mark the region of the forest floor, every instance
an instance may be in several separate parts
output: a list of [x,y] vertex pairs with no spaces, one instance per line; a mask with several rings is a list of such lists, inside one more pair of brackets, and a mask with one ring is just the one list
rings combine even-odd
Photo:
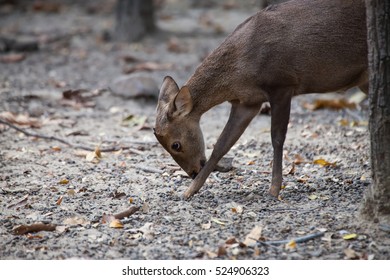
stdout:
[[[323,98],[334,102],[355,100],[361,96],[356,90],[343,95],[336,94],[299,96],[293,100],[290,123],[284,150],[284,186],[280,200],[272,200],[267,194],[271,176],[272,146],[270,142],[270,116],[262,114],[256,117],[247,130],[230,152],[233,157],[233,170],[224,173],[214,172],[200,191],[187,202],[181,197],[191,181],[157,142],[152,131],[155,118],[156,96],[164,76],[171,75],[182,85],[206,55],[222,42],[235,26],[255,12],[256,8],[216,5],[208,9],[166,6],[157,13],[159,32],[137,43],[123,44],[110,41],[110,32],[114,29],[113,1],[87,1],[82,5],[61,4],[53,5],[0,6],[0,37],[13,38],[17,42],[0,52],[0,119],[31,133],[63,139],[71,144],[29,135],[6,124],[0,124],[0,259],[355,259],[390,259],[390,233],[376,221],[369,223],[361,219],[359,210],[365,190],[371,183],[367,121],[368,111],[367,100],[358,100],[355,110],[342,105],[340,110],[317,109]],[[208,150],[212,148],[228,117],[229,105],[223,104],[206,113],[202,119],[202,126]]]

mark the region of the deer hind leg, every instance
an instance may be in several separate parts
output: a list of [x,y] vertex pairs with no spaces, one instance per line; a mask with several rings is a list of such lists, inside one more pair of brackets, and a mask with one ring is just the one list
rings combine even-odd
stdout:
[[271,188],[270,186],[269,192],[273,197],[278,197],[282,184],[282,165],[283,147],[286,136],[290,113],[291,101],[293,94],[293,89],[288,88],[284,88],[269,93],[270,97],[271,113],[271,134],[272,144],[274,152],[273,156],[272,179]]
[[203,185],[209,175],[215,168],[220,159],[225,155],[236,142],[245,130],[253,118],[256,116],[260,109],[261,103],[249,106],[238,102],[232,102],[232,107],[228,121],[223,130],[215,145],[212,153],[209,159],[199,173],[192,182],[189,188],[185,192],[183,197],[187,199],[197,192]]

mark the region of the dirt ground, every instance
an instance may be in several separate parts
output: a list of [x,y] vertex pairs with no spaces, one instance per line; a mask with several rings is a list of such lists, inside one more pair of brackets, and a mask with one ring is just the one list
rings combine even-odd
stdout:
[[[294,99],[284,157],[284,187],[279,201],[271,200],[267,194],[271,177],[272,147],[270,141],[270,116],[258,115],[230,153],[233,157],[233,169],[228,172],[214,172],[199,193],[187,202],[180,198],[191,181],[157,142],[152,132],[155,116],[156,94],[164,76],[171,75],[182,85],[206,55],[221,42],[234,27],[257,10],[255,6],[244,7],[219,3],[207,8],[194,8],[169,0],[157,13],[159,32],[137,43],[123,44],[110,41],[110,32],[114,29],[113,1],[86,1],[81,4],[38,5],[39,0],[22,6],[0,5],[0,37],[14,38],[19,42],[37,42],[37,50],[3,50],[0,54],[0,118],[28,132],[60,138],[73,144],[69,145],[55,140],[29,136],[6,125],[0,124],[0,259],[358,259],[390,259],[390,233],[374,223],[364,222],[359,215],[359,209],[365,189],[371,184],[367,125],[368,113],[367,101],[358,102],[357,109],[311,110],[318,98],[340,100],[343,96],[335,94],[302,96]],[[202,126],[208,150],[212,148],[228,117],[229,105],[224,104],[206,113],[202,119]],[[43,222],[49,231],[26,232],[27,226]],[[137,211],[118,220],[114,215],[131,208]],[[352,98],[359,95],[352,91],[343,97]],[[100,152],[112,147],[112,152]]]

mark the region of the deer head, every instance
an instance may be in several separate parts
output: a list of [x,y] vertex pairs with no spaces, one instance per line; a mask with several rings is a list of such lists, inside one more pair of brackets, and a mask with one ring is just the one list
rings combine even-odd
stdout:
[[154,134],[161,145],[170,153],[173,158],[179,165],[190,177],[195,178],[206,162],[205,152],[203,135],[199,123],[200,117],[195,114],[191,114],[193,107],[193,102],[188,86],[183,86],[180,90],[176,83],[171,77],[167,76],[164,80],[160,90],[157,108],[157,114]]

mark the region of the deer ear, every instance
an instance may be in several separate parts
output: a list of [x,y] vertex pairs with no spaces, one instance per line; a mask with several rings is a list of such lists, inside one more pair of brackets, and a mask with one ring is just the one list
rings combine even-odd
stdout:
[[172,77],[168,76],[166,76],[163,81],[162,85],[160,89],[158,101],[164,104],[170,103],[175,97],[178,93],[179,92],[179,88],[178,86]]
[[176,96],[174,100],[173,113],[172,111],[173,115],[177,115],[184,116],[191,112],[191,111],[193,107],[193,103],[191,95],[189,90],[187,86],[183,86],[180,90]]

